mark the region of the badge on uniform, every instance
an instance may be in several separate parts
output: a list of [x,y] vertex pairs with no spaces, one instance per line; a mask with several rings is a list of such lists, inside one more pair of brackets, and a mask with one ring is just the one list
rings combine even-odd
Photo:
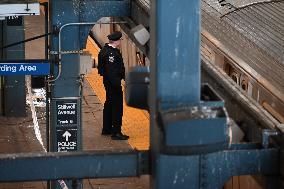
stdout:
[[109,62],[113,63],[114,61],[114,56],[109,56]]

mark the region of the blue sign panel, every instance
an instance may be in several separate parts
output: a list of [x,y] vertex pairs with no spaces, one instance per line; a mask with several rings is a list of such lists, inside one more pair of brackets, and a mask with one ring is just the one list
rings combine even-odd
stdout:
[[50,71],[50,64],[48,63],[0,63],[0,75],[49,75]]

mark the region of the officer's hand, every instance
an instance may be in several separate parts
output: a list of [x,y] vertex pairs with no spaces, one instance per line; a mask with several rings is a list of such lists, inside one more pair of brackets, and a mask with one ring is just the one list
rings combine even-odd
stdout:
[[125,82],[124,78],[121,82],[121,83],[124,88],[125,84]]

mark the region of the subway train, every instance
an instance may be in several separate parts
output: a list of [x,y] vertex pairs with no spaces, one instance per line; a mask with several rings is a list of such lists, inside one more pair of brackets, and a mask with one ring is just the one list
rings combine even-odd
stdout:
[[276,119],[281,123],[284,123],[284,59],[283,55],[284,49],[284,25],[282,19],[284,15],[284,2],[278,1],[263,2],[246,4],[237,4],[233,6],[222,6],[217,2],[213,0],[204,0],[201,2],[202,12],[202,32],[201,55],[203,60],[208,61],[213,64],[227,74],[248,96],[252,98]]
[[[241,88],[246,95],[252,98],[276,119],[280,123],[284,124],[284,59],[283,55],[284,49],[284,25],[282,21],[284,17],[284,11],[278,11],[284,8],[284,2],[279,1],[244,4],[240,4],[244,1],[235,1],[235,5],[225,5],[213,0],[201,0],[201,42],[200,51],[202,60],[208,62],[224,72]],[[149,59],[122,29],[120,25],[115,24],[111,25],[98,25],[93,28],[93,33],[100,44],[107,42],[106,34],[116,30],[122,31],[123,35],[123,39],[121,47],[121,51],[125,62],[126,72],[132,67],[137,65],[144,66],[150,65]],[[149,9],[149,1],[140,1],[143,6]],[[110,21],[112,18],[102,18]]]

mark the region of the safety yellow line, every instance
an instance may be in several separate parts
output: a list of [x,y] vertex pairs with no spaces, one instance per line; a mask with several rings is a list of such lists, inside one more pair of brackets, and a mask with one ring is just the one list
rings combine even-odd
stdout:
[[[124,133],[130,136],[129,140],[128,141],[132,148],[140,150],[145,150],[149,149],[149,114],[145,111],[127,106],[124,101],[123,122],[122,129],[123,133]],[[102,77],[97,73],[97,69],[93,69],[91,73],[86,76],[86,79],[89,83],[93,90],[96,94],[101,102],[103,104],[105,100],[105,92],[102,80]],[[93,55],[94,50],[89,49],[90,44],[87,44],[87,49],[94,57],[97,56],[96,51]],[[87,43],[90,43],[89,39]]]

